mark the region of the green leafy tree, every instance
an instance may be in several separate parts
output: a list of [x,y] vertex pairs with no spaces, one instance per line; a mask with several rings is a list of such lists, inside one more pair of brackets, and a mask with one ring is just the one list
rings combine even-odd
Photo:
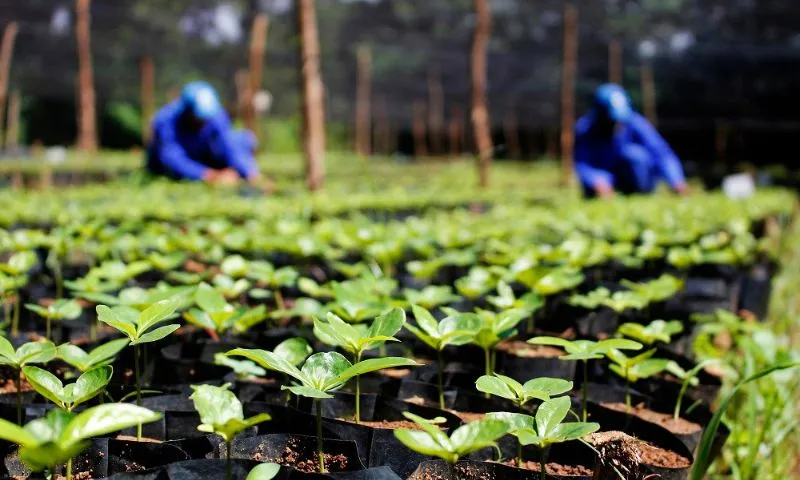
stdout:
[[271,352],[262,350],[242,349],[236,349],[226,353],[231,356],[242,356],[251,360],[263,367],[282,372],[294,379],[298,383],[281,387],[290,391],[296,395],[316,399],[317,433],[317,446],[321,473],[325,473],[325,467],[322,440],[322,407],[321,400],[332,398],[331,393],[341,388],[351,379],[359,375],[389,368],[417,366],[416,362],[406,358],[392,357],[366,360],[353,364],[342,355],[335,352],[317,353],[309,357],[300,369]]
[[558,397],[543,402],[538,408],[534,417],[526,414],[501,412],[487,414],[486,418],[506,422],[510,433],[518,438],[518,447],[517,460],[518,466],[522,466],[522,446],[531,445],[538,447],[540,454],[540,476],[541,480],[546,480],[547,447],[553,444],[580,439],[599,430],[600,424],[588,422],[564,422],[570,410],[571,404],[569,397]]
[[20,446],[19,457],[28,468],[36,472],[48,470],[54,475],[56,466],[66,463],[66,480],[72,480],[72,459],[88,447],[91,438],[107,434],[145,423],[155,422],[163,415],[138,406],[127,404],[104,404],[86,410],[77,415],[60,409],[51,409],[45,417],[32,421],[23,427],[18,426],[0,418],[0,438]]
[[60,299],[55,301],[47,307],[31,304],[27,304],[24,306],[46,320],[46,333],[45,337],[49,342],[51,339],[51,323],[54,319],[55,321],[68,320],[73,320],[79,317],[82,313],[82,309],[79,303],[74,300]]
[[[387,341],[398,341],[393,335],[400,331],[406,323],[405,312],[401,309],[395,308],[377,317],[367,329],[359,328],[364,325],[352,326],[333,313],[329,313],[324,320],[315,317],[314,324],[314,334],[322,342],[329,345],[342,348],[353,357],[355,363],[360,362],[364,352],[381,347]],[[356,375],[355,380],[356,388],[355,421],[360,422],[360,376]]]
[[566,361],[581,361],[583,366],[582,399],[582,419],[585,423],[588,417],[588,361],[593,360],[600,359],[608,355],[611,350],[640,350],[642,345],[634,341],[622,339],[610,339],[598,341],[581,340],[571,341],[562,338],[554,337],[536,337],[527,341],[529,343],[539,345],[545,345],[561,347],[566,351],[567,355],[559,357],[559,360]]
[[50,342],[31,342],[21,345],[16,351],[10,342],[5,337],[0,337],[0,365],[6,365],[13,369],[16,373],[15,384],[17,392],[17,424],[22,425],[22,400],[21,371],[23,367],[33,364],[45,364],[55,358],[56,354],[56,346]]
[[113,368],[107,365],[95,368],[84,373],[75,382],[65,386],[54,374],[34,366],[26,366],[21,369],[27,380],[37,393],[54,403],[58,407],[66,411],[71,412],[78,406],[103,393],[111,379]]
[[409,449],[424,455],[434,456],[443,459],[450,465],[455,465],[459,459],[473,452],[489,447],[497,447],[496,441],[509,432],[509,424],[503,420],[487,418],[468,423],[458,428],[449,436],[441,430],[439,426],[423,418],[408,412],[403,412],[404,416],[419,426],[420,430],[402,429],[394,430],[394,436]]
[[439,407],[445,409],[443,381],[443,366],[442,351],[448,346],[458,346],[465,345],[471,342],[473,337],[481,325],[480,319],[475,314],[462,314],[450,315],[438,323],[429,311],[416,305],[412,305],[412,311],[418,327],[406,322],[405,327],[427,345],[437,352],[437,372],[439,399]]
[[226,476],[228,480],[232,479],[231,468],[231,443],[238,434],[249,428],[271,419],[271,416],[265,413],[244,419],[243,408],[241,403],[226,385],[219,387],[208,385],[192,385],[193,392],[190,398],[199,414],[202,422],[197,430],[207,433],[213,433],[222,437],[226,447]]

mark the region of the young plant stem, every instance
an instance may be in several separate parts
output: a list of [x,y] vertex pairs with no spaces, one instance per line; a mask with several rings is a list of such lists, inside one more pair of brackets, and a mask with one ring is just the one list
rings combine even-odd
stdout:
[[51,320],[50,315],[46,316],[46,336],[45,336],[47,341],[51,341]]
[[583,373],[582,396],[582,421],[587,423],[588,415],[588,408],[587,404],[588,400],[588,360],[583,360]]
[[324,454],[323,449],[322,424],[322,408],[321,399],[317,399],[316,402],[317,431],[317,446],[318,456],[320,468],[320,473],[327,473],[325,466]]
[[17,417],[17,424],[22,427],[22,420],[23,422],[22,413],[22,402],[21,379],[21,369],[17,369],[17,375],[15,380],[17,393],[16,397]]
[[[135,372],[136,392],[136,405],[141,407],[141,384],[139,366],[139,345],[134,345],[134,368]],[[142,434],[142,425],[141,423],[137,425],[137,440],[141,440]]]
[[273,292],[274,300],[275,298],[276,305],[279,311],[284,311],[285,309],[285,303],[282,295],[280,291],[280,287],[277,287]]
[[[491,363],[490,352],[488,348],[486,348],[485,350],[484,348],[485,366],[485,375],[490,376],[492,375]],[[490,394],[489,393],[485,393],[485,398],[490,398]]]
[[20,301],[20,297],[19,292],[15,292],[14,296],[12,325],[11,334],[13,336],[18,336],[19,334]]
[[631,406],[631,389],[629,377],[628,367],[626,365],[625,370],[626,395],[625,397],[626,405],[626,414],[630,414]]
[[546,480],[546,458],[547,458],[545,446],[540,449],[540,480]]
[[439,408],[444,410],[445,406],[443,384],[443,366],[442,351],[438,349],[437,354],[437,363],[438,385]]
[[[360,424],[360,375],[357,375],[355,378],[356,383],[355,402],[355,422]],[[360,363],[361,359],[361,354],[360,352],[356,354],[356,363]]]
[[62,272],[61,263],[60,259],[56,256],[53,267],[53,271],[56,293],[56,300],[63,298],[63,279]]
[[226,443],[226,478],[227,480],[231,480],[232,478],[231,452],[231,442],[229,441],[227,442]]
[[66,463],[66,472],[65,477],[66,475],[66,480],[72,480],[72,470],[73,464],[72,459],[69,459]]
[[523,464],[522,457],[522,443],[518,441],[517,448],[517,466],[518,468],[522,468]]

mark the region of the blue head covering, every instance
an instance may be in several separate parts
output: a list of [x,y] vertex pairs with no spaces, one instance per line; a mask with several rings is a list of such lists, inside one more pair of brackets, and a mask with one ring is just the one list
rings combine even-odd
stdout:
[[595,108],[615,122],[624,123],[630,119],[633,114],[633,109],[629,99],[625,91],[621,86],[614,84],[604,84],[597,88],[594,97],[594,102]]
[[181,100],[184,109],[190,112],[197,118],[204,121],[210,119],[222,111],[222,107],[215,90],[208,82],[199,81],[188,83],[182,90],[181,95]]

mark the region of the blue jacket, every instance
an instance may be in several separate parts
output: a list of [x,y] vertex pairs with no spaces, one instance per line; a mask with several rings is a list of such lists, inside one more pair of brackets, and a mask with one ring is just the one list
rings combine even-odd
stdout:
[[665,179],[673,189],[686,181],[680,161],[667,143],[647,119],[637,113],[616,132],[613,137],[604,139],[593,134],[594,113],[590,112],[577,122],[575,131],[576,141],[574,155],[576,172],[585,190],[593,190],[598,183],[602,182],[615,187],[618,173],[625,168],[637,169],[639,191],[648,191],[656,185],[659,179]]
[[179,122],[182,110],[182,103],[178,99],[163,107],[154,117],[152,139],[147,149],[148,161],[148,169],[153,173],[178,179],[201,180],[208,169],[233,168],[244,178],[256,172],[258,168],[252,153],[254,142],[233,128],[226,113],[222,112],[209,120],[199,131],[191,132],[180,129]]

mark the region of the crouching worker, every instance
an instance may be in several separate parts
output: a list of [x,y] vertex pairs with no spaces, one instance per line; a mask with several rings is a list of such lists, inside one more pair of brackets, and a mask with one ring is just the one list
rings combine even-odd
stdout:
[[180,98],[166,105],[155,115],[152,128],[152,139],[147,148],[147,169],[153,174],[179,180],[204,181],[209,183],[234,184],[242,180],[252,183],[260,178],[259,169],[255,161],[254,154],[257,144],[255,136],[248,131],[234,129],[212,86],[205,82],[192,82],[183,87]]
[[681,163],[670,147],[649,121],[634,111],[625,91],[619,85],[607,84],[596,89],[592,110],[578,121],[576,127],[575,167],[586,198],[609,198],[616,192],[623,194],[645,194],[653,192],[660,180],[665,180],[674,191],[683,195],[689,192]]

